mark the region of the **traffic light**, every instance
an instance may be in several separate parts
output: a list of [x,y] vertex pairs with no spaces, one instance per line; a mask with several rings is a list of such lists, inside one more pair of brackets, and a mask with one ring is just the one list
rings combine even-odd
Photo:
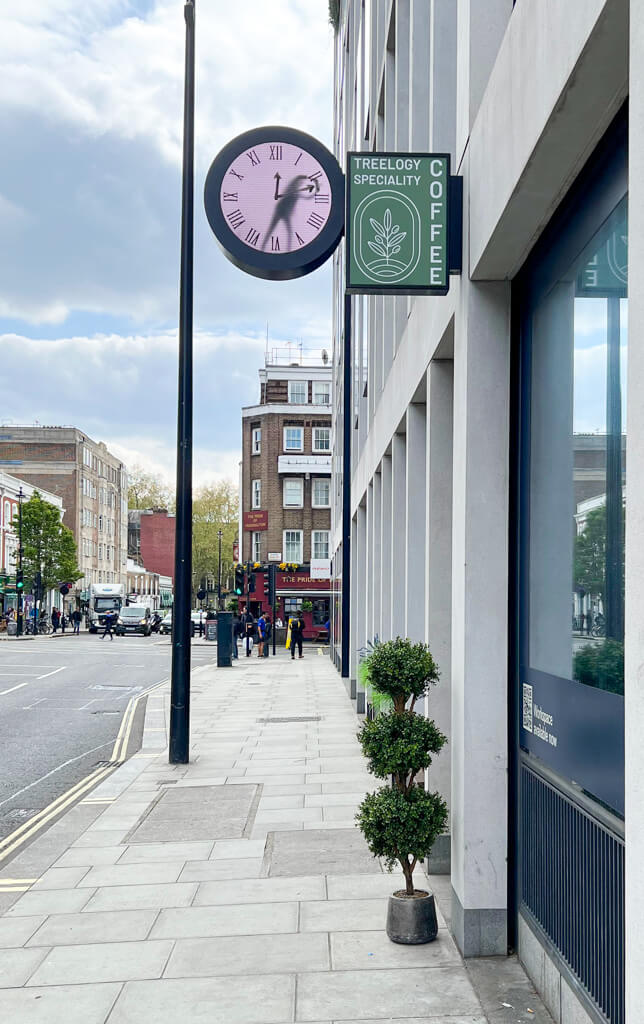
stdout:
[[62,596],[66,596],[69,592],[70,588],[69,584],[65,583],[63,583],[59,588],[59,592],[60,592]]
[[16,570],[16,589],[21,591],[24,587],[23,570]]
[[243,595],[244,589],[244,567],[240,565],[235,567],[235,581],[234,586],[235,594],[239,596]]
[[276,593],[276,566],[272,564],[268,566],[267,578],[268,586],[267,591],[269,604],[273,607],[275,603]]
[[256,576],[254,572],[251,572],[249,576],[248,591],[249,594],[255,592],[256,582]]
[[33,595],[36,602],[42,600],[43,596],[42,576],[41,572],[37,572],[34,576],[33,587]]

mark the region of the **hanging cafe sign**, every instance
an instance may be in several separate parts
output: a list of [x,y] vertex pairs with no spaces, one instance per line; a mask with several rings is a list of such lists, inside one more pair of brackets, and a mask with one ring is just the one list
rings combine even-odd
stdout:
[[293,279],[314,271],[332,255],[346,230],[346,291],[351,294],[447,294],[450,273],[460,273],[462,260],[462,179],[450,175],[450,158],[448,154],[348,152],[345,197],[345,178],[335,156],[312,136],[290,128],[273,126],[250,130],[229,142],[213,161],[205,181],[204,200],[208,221],[225,256],[246,273],[269,280]]

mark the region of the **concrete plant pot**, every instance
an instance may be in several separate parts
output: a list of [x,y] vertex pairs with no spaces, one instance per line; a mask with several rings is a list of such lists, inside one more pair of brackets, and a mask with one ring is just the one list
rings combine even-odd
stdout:
[[438,928],[435,900],[433,893],[415,889],[415,896],[407,896],[404,890],[393,894],[389,898],[386,928],[387,934],[391,941],[401,944],[422,944],[432,941],[437,938]]

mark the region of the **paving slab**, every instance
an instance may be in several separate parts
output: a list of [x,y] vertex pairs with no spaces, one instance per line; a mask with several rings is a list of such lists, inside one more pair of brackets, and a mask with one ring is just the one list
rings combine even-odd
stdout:
[[316,827],[297,833],[275,832],[269,849],[270,863],[268,874],[272,876],[294,876],[308,873],[312,863],[320,874],[354,874],[358,872],[372,873],[379,870],[379,864],[372,856],[362,836],[357,830],[331,829],[326,830]]
[[31,916],[40,914],[73,913],[81,911],[92,896],[92,890],[85,889],[53,890],[51,891],[29,892],[24,895],[6,912],[8,917]]
[[328,971],[330,966],[327,936],[323,934],[280,934],[278,941],[268,941],[265,935],[238,935],[215,938],[180,939],[176,942],[163,977],[198,977],[211,975],[215,966],[217,974],[226,975],[256,976],[262,974],[289,974],[293,972]]
[[[197,883],[175,883],[166,885],[160,884],[113,886],[98,889],[85,906],[85,912],[112,910],[160,909],[170,907],[189,906],[194,897],[197,889]],[[88,890],[79,890],[79,892],[88,892]]]
[[242,835],[247,822],[256,793],[256,785],[230,787],[225,785],[215,787],[203,786],[179,791],[172,789],[165,791],[136,830],[128,838],[128,844],[161,841],[169,835],[182,840],[202,840],[206,837],[214,839],[236,838]]
[[460,965],[430,968],[388,969],[373,971],[352,970],[298,975],[297,998],[295,1022],[316,1021],[323,1015],[335,1021],[393,1018],[402,1014],[409,1017],[430,1017],[480,1013],[480,1004]]
[[304,932],[337,932],[365,930],[370,931],[385,928],[387,909],[387,898],[381,897],[374,899],[358,899],[315,901],[308,901],[300,903],[300,930]]
[[81,847],[68,849],[54,864],[55,868],[66,867],[104,865],[116,863],[127,849],[125,846],[110,846],[106,847]]
[[176,882],[183,867],[184,861],[173,861],[169,859],[165,862],[154,861],[149,863],[120,863],[113,865],[97,866],[91,867],[78,883],[78,887],[102,887],[118,885],[169,883]]
[[60,946],[47,953],[31,979],[28,985],[72,985],[76,983],[95,983],[133,980],[160,977],[166,964],[172,948],[172,942],[163,940],[137,941]]
[[[47,954],[48,949],[23,949],[13,948],[0,950],[0,989],[15,988],[24,985]],[[0,1007],[2,1004],[3,997],[0,993]]]
[[200,884],[193,905],[243,904],[264,902],[273,903],[297,900],[315,900],[322,899],[326,896],[324,878],[317,876],[305,876],[301,877],[245,879],[237,881],[205,882]]
[[125,847],[124,851],[118,860],[119,865],[144,863],[149,864],[156,861],[165,861],[184,862],[208,859],[213,847],[213,841],[174,842],[170,841],[150,844],[141,844]]
[[212,881],[218,879],[230,879],[259,878],[262,872],[263,858],[242,858],[238,860],[196,861],[187,862],[184,866],[178,881]]
[[173,939],[241,935],[277,935],[298,931],[298,902],[277,903],[212,906],[162,910],[155,923],[151,934],[151,938],[169,938]]
[[261,840],[257,840],[239,839],[241,840],[220,840],[215,843],[209,859],[216,860],[259,858],[263,857],[265,844]]
[[43,988],[20,988],[4,991],[2,995],[3,1019],[19,1024],[103,1024],[121,990],[121,985],[117,983],[93,985],[86,984]]
[[146,939],[157,916],[157,911],[123,911],[50,915],[44,922],[27,941],[26,946],[61,946],[102,942],[114,942]]
[[83,866],[53,867],[46,871],[32,886],[31,891],[61,890],[75,887],[83,877],[91,868],[87,865]]
[[32,917],[10,918],[4,917],[0,918],[0,949],[18,947],[23,946],[46,919],[46,915],[36,915]]
[[246,978],[232,985],[229,977],[210,978],[166,979],[159,981],[132,982],[125,985],[109,1018],[109,1024],[158,1024],[163,1021],[179,1021],[183,1024],[289,1024],[292,1020],[295,984],[294,976],[265,975]]
[[378,970],[384,968],[432,967],[448,963],[460,965],[461,959],[454,942],[446,929],[440,929],[436,940],[420,945],[403,945],[392,942],[382,928],[371,931],[364,930],[351,932],[344,931],[331,934],[330,941],[333,970]]
[[72,845],[73,848],[82,848],[89,847],[93,848],[108,847],[117,847],[122,846],[122,842],[129,830],[127,828],[106,830],[95,830],[93,827],[77,838]]

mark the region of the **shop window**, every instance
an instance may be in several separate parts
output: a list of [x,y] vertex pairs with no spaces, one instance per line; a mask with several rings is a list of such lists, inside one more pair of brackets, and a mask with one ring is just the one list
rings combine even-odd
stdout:
[[313,626],[321,628],[324,627],[330,616],[330,598],[321,598],[313,600],[313,607],[312,620]]
[[284,613],[286,618],[300,613],[302,606],[302,598],[288,598],[284,597]]

